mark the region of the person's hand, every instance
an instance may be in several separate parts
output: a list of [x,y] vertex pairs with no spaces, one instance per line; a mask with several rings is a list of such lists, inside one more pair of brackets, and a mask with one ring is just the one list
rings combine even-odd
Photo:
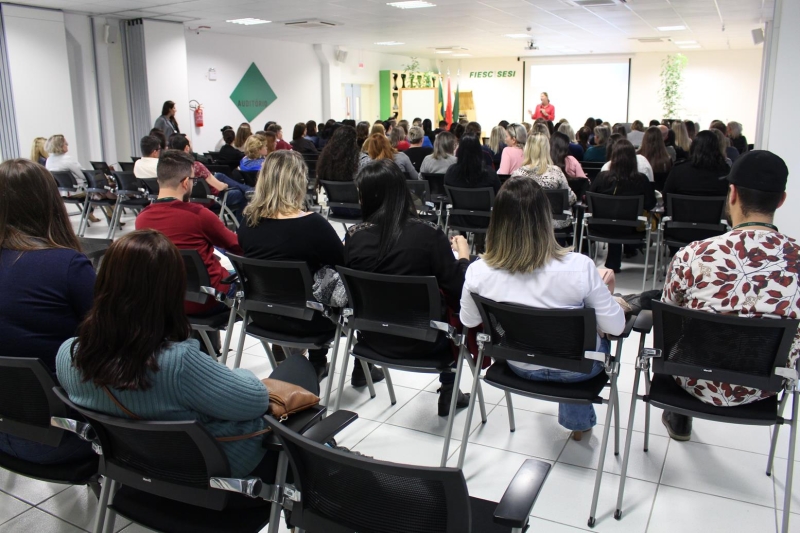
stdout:
[[531,115],[533,115],[533,112],[529,109],[528,108],[528,113]]
[[470,255],[469,244],[465,237],[460,235],[458,235],[451,238],[451,246],[454,251],[458,254],[458,259],[469,259]]

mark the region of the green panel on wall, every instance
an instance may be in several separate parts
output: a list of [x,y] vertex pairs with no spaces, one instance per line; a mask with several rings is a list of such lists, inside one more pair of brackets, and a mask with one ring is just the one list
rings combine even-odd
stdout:
[[392,114],[391,107],[391,71],[387,70],[382,70],[379,75],[380,89],[380,118],[383,120],[387,119]]
[[233,102],[243,115],[248,122],[255,118],[277,99],[277,96],[256,65],[252,63],[237,86],[234,90],[230,97]]

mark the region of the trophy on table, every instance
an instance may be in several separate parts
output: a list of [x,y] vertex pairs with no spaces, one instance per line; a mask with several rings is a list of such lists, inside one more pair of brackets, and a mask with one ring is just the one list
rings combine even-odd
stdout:
[[406,75],[404,72],[402,75],[401,73],[402,88],[405,89],[406,87]]
[[398,75],[399,74],[395,73],[393,75],[393,90],[396,91],[398,90],[397,81]]

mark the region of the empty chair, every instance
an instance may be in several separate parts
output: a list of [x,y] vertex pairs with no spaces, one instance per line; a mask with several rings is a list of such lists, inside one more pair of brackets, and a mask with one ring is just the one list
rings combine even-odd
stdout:
[[[328,208],[326,212],[326,219],[341,223],[346,231],[348,223],[352,224],[361,222],[361,206],[359,202],[358,190],[354,181],[329,181],[321,180],[320,183],[324,190],[328,199]],[[358,214],[351,217],[334,214],[332,218],[331,213],[331,209],[345,209]]]
[[[102,207],[109,225],[109,232],[111,233],[113,219],[113,210],[116,205],[117,199],[108,197],[107,194],[112,191],[108,184],[105,174],[101,171],[88,171],[83,171],[86,181],[84,204],[82,212],[82,215],[77,234],[82,237],[85,233],[88,223],[88,218],[94,207]],[[111,218],[107,215],[110,211],[112,214]]]
[[[445,225],[445,233],[452,229],[474,234],[479,233],[486,233],[490,218],[495,196],[494,188],[467,188],[453,187],[444,185],[451,203],[447,208],[447,215]],[[454,217],[451,224],[451,216]]]
[[443,204],[449,200],[449,198],[445,189],[444,182],[445,174],[425,173],[420,174],[421,179],[427,181],[429,184],[432,202]]
[[135,162],[119,162],[120,169],[123,171],[128,172],[133,172],[134,168]]
[[113,239],[122,213],[122,208],[129,208],[138,213],[138,212],[151,203],[147,195],[147,191],[139,182],[132,172],[113,172],[112,175],[117,187],[114,192],[117,198],[107,239]]
[[57,184],[59,192],[65,204],[72,204],[77,206],[80,214],[82,214],[83,206],[85,202],[85,194],[70,171],[53,171],[52,174]]
[[573,247],[575,247],[575,235],[573,222],[574,222],[572,211],[569,204],[569,191],[566,189],[543,189],[550,203],[553,221],[563,221],[563,227],[558,229],[554,223],[554,233],[557,239],[563,242],[571,239]]
[[93,169],[97,171],[103,172],[103,175],[110,176],[112,171],[107,163],[103,162],[91,161],[90,163]]

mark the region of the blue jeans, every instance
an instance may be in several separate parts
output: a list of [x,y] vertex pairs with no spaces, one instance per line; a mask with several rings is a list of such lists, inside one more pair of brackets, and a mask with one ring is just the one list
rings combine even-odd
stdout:
[[[587,374],[562,370],[545,368],[534,370],[523,370],[512,365],[508,366],[513,372],[521,377],[534,381],[542,381],[566,383],[573,383],[588,380],[604,371],[604,364],[594,360],[592,370]],[[559,403],[559,424],[572,431],[586,431],[596,425],[596,415],[593,405],[565,403]],[[610,353],[610,341],[604,337],[599,343],[598,351],[605,353]]]
[[0,432],[0,452],[33,463],[45,465],[70,463],[91,457],[94,453],[89,442],[83,441],[74,434],[66,433],[58,447],[52,447]]
[[227,206],[233,211],[240,223],[242,220],[242,212],[247,203],[246,193],[253,191],[254,188],[234,180],[226,175],[221,173],[215,173],[215,177],[222,182],[228,184]]

